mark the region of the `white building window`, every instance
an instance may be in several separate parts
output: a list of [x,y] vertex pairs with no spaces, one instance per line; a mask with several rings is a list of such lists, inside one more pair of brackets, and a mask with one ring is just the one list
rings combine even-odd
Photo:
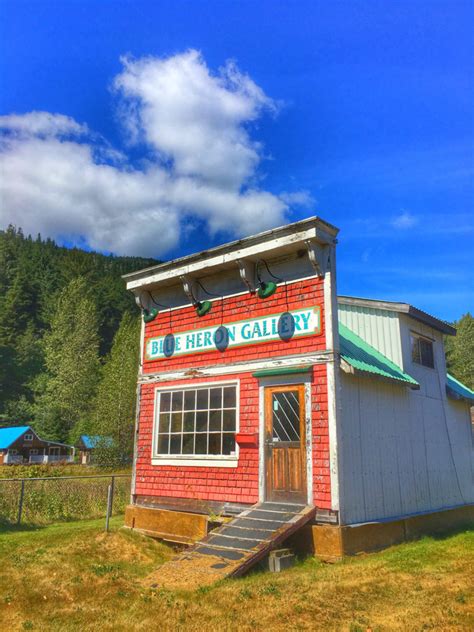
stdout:
[[24,435],[24,441],[30,442],[33,441],[33,435],[32,433],[28,433]]
[[411,335],[412,362],[431,368],[434,368],[434,356],[433,341],[413,333]]
[[29,452],[30,455],[38,455],[38,449],[30,449]]
[[218,457],[236,458],[235,434],[238,426],[238,385],[226,383],[175,389],[157,390],[155,413],[155,439],[154,456],[159,457],[191,458],[197,457],[211,459]]

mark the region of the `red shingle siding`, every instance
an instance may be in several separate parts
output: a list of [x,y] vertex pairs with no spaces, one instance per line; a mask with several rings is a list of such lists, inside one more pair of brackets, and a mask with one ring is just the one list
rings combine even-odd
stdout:
[[[288,306],[289,310],[319,305],[321,309],[321,334],[314,336],[298,337],[288,342],[276,341],[226,349],[224,353],[217,351],[203,352],[166,359],[147,361],[144,354],[144,372],[168,371],[210,365],[214,363],[228,364],[236,362],[269,358],[273,355],[288,355],[325,349],[323,295],[323,282],[317,278],[288,285]],[[287,307],[285,288],[280,286],[276,294],[264,301],[253,295],[247,294],[224,299],[223,303],[217,301],[213,303],[212,311],[204,317],[197,318],[195,308],[189,307],[172,312],[172,331],[169,327],[169,312],[160,313],[158,317],[145,327],[145,350],[147,339],[165,335],[171,332],[176,333],[220,325],[222,320],[221,311],[223,306],[223,322],[226,323],[251,319],[286,311]]]
[[[141,399],[135,493],[139,495],[156,496],[242,503],[258,502],[259,450],[253,447],[240,448],[238,466],[234,468],[178,466],[156,466],[151,464],[155,384],[146,384],[141,386]],[[215,363],[232,363],[325,349],[323,290],[322,281],[315,279],[288,285],[288,309],[319,305],[321,309],[322,333],[286,342],[258,343],[228,350],[223,353],[217,351],[200,353],[144,363],[144,373],[194,368]],[[313,474],[314,503],[319,507],[329,509],[331,504],[329,468],[329,450],[326,364],[314,366],[312,390]],[[248,372],[220,378],[199,378],[159,383],[160,388],[167,385],[173,386],[233,379],[240,380],[240,421],[239,428],[241,432],[259,432],[259,381]],[[224,323],[247,319],[285,311],[287,306],[284,288],[280,286],[276,295],[265,302],[249,295],[224,299]],[[221,304],[217,302],[208,316],[198,319],[192,307],[173,312],[173,332],[178,332],[221,324]],[[164,314],[146,326],[145,344],[148,338],[168,333],[168,317]]]

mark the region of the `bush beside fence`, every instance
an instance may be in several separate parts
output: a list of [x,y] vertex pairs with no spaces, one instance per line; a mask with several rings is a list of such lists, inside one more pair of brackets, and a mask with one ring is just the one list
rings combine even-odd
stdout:
[[123,513],[130,497],[131,475],[103,475],[101,476],[87,476],[15,479],[0,479],[0,523],[4,525],[15,524],[35,525],[40,526],[63,521],[105,517],[107,510],[108,489],[112,483],[113,489],[112,513]]

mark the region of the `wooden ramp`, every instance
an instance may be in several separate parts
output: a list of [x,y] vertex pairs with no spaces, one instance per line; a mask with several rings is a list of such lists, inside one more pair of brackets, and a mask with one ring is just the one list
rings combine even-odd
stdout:
[[256,505],[245,511],[229,522],[212,532],[205,538],[194,545],[188,550],[162,566],[146,580],[147,585],[154,588],[187,589],[194,589],[200,586],[209,585],[220,579],[241,575],[314,517],[316,509],[310,506],[272,502],[265,502]]

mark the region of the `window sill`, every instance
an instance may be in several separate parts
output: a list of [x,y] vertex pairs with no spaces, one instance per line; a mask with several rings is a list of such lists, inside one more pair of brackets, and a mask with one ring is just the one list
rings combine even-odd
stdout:
[[197,467],[215,467],[236,468],[238,465],[238,457],[224,458],[226,457],[218,458],[184,458],[176,457],[170,458],[152,457],[152,465],[156,466]]

